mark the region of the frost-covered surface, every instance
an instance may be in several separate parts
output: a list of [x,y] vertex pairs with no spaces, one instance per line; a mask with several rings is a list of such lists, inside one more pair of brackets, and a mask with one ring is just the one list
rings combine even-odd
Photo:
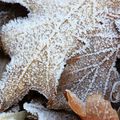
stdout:
[[19,3],[28,8],[30,11],[28,18],[18,18],[17,20],[11,21],[7,24],[2,27],[2,40],[3,46],[6,52],[10,55],[11,59],[10,63],[7,65],[6,70],[3,74],[0,85],[0,96],[1,110],[5,109],[22,99],[25,94],[27,94],[30,89],[36,90],[48,98],[54,93],[56,92],[56,86],[64,67],[65,62],[70,56],[75,54],[75,52],[79,47],[79,42],[72,36],[76,28],[76,21],[67,21],[71,16],[78,8],[82,6],[83,1],[73,0],[66,1],[54,0],[51,1],[47,0],[46,1],[40,0],[6,0],[5,2],[15,3]]
[[118,33],[114,26],[114,19],[109,16],[109,13],[114,13],[119,14],[120,9],[119,5],[119,1],[107,0],[42,0],[4,0],[2,1],[13,3],[20,3],[31,11],[30,12],[27,18],[18,18],[17,20],[11,21],[6,25],[2,29],[2,40],[4,47],[5,51],[11,56],[11,62],[7,65],[6,70],[2,77],[0,85],[0,97],[1,109],[5,109],[22,99],[25,94],[31,89],[36,90],[48,98],[53,95],[56,91],[56,85],[58,85],[58,80],[63,70],[66,60],[77,53],[80,55],[80,60],[74,65],[68,65],[65,69],[66,74],[63,73],[64,79],[63,85],[60,86],[60,97],[58,94],[57,102],[51,102],[55,104],[54,108],[58,108],[65,107],[63,100],[63,92],[66,86],[73,91],[84,101],[89,93],[96,91],[101,92],[109,99],[109,94],[111,90],[113,83],[118,80],[118,74],[114,67],[116,58],[120,52],[120,42]]
[[28,112],[29,112],[34,115],[37,116],[38,116],[38,120],[78,120],[80,119],[76,116],[75,115],[64,112],[58,112],[50,110],[49,110],[45,108],[40,104],[34,102],[32,103],[25,103],[24,105],[24,109]]
[[14,113],[0,113],[0,120],[24,120],[25,118],[25,114],[27,113],[23,112],[18,112]]
[[[68,109],[68,106],[66,101],[63,95],[63,92],[67,89],[68,89],[75,93],[82,101],[86,101],[86,99],[89,94],[96,93],[100,93],[108,100],[114,100],[110,98],[112,98],[112,94],[114,93],[115,101],[113,102],[118,102],[120,99],[120,95],[115,93],[119,93],[119,90],[120,86],[117,81],[118,81],[119,81],[119,75],[115,67],[115,63],[117,58],[120,58],[120,42],[119,25],[120,25],[118,15],[120,11],[120,1],[118,0],[113,1],[111,0],[87,0],[82,7],[78,8],[71,16],[68,21],[76,21],[74,24],[76,27],[75,31],[72,34],[83,46],[84,49],[79,48],[79,58],[77,55],[76,62],[74,57],[69,60],[61,77],[57,95],[52,98],[49,102],[49,106],[50,108],[63,109]],[[116,81],[118,85],[114,85],[113,89],[112,90],[113,84],[116,84]],[[71,60],[74,59],[73,62],[70,62],[69,61],[73,61]]]

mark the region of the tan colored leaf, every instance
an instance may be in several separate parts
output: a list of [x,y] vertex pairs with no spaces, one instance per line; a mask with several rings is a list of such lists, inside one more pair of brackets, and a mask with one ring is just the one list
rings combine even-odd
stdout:
[[[82,118],[82,120],[119,120],[117,113],[111,106],[110,102],[108,101],[103,99],[101,95],[97,94],[94,94],[88,97],[86,102],[85,106],[82,105],[84,105],[77,96],[70,91],[68,90],[66,90],[66,95],[67,93],[66,97],[68,101],[68,103],[72,110]],[[83,111],[83,112],[80,111],[84,110]]]
[[[118,93],[118,95],[113,97],[115,102],[116,102],[120,100],[119,94],[119,90],[118,89],[113,91],[112,86],[118,81],[120,82],[119,78],[120,76],[116,68],[118,68],[118,63],[117,65],[115,61],[120,60],[120,32],[118,32],[118,31],[120,27],[120,20],[116,21],[118,18],[120,11],[120,0],[87,0],[72,16],[71,21],[75,20],[76,21],[76,34],[72,34],[72,35],[75,39],[79,41],[80,46],[79,53],[80,59],[77,60],[73,62],[69,62],[69,61],[73,61],[73,56],[69,59],[59,81],[58,92],[57,90],[57,95],[49,100],[48,104],[49,108],[60,109],[68,109],[68,107],[63,96],[63,92],[67,89],[71,90],[72,91],[79,97],[82,102],[86,101],[87,96],[95,92],[102,94],[107,100],[113,101],[112,96],[113,92]],[[115,17],[111,17],[112,15],[113,12]],[[78,56],[77,54],[74,58]],[[109,12],[109,17],[108,15]],[[116,28],[117,25],[117,30]]]
[[86,107],[86,113],[87,115],[85,119],[83,120],[92,120],[90,119],[95,120],[119,120],[117,112],[112,108],[110,102],[106,100],[105,101],[101,95],[94,95],[96,94],[92,95],[87,98]]
[[[8,3],[12,5],[19,2],[19,5],[23,5],[22,9],[25,9],[29,10],[29,14],[24,18],[18,18],[9,22],[4,26],[2,28],[2,35],[1,40],[6,53],[10,55],[11,59],[10,63],[7,65],[6,70],[2,76],[0,86],[0,111],[8,108],[12,105],[17,103],[20,100],[27,94],[29,90],[35,90],[44,95],[48,99],[56,93],[59,80],[60,79],[60,84],[58,88],[58,93],[56,97],[57,99],[50,102],[57,105],[51,105],[51,108],[58,109],[65,109],[67,106],[63,97],[63,93],[66,88],[69,88],[77,94],[82,101],[86,101],[87,96],[95,91],[100,92],[108,99],[114,82],[118,80],[119,75],[115,68],[114,69],[115,62],[120,52],[120,41],[119,36],[114,24],[114,20],[109,18],[107,15],[109,11],[110,12],[120,13],[120,8],[119,0],[51,0],[49,3],[49,0],[0,0]],[[73,56],[79,54],[80,59],[73,58]],[[65,65],[67,60],[70,61],[65,68]],[[61,79],[60,78],[62,72],[63,72]],[[71,58],[71,60],[67,59]]]
[[73,109],[71,110],[75,110],[73,111],[80,116],[85,117],[86,115],[86,110],[84,105],[82,101],[80,101],[80,99],[74,94],[70,91],[68,90],[66,90],[65,96],[66,96],[68,103],[68,105]]
[[71,25],[71,20],[72,14],[86,1],[82,0],[66,0],[62,1],[58,0],[51,0],[49,3],[48,0],[42,1],[44,0],[17,0],[19,1],[13,0],[0,0],[5,2],[5,7],[9,6],[17,9],[12,11],[14,12],[18,11],[17,8],[21,9],[15,14],[26,13],[24,19],[22,15],[16,19],[10,21],[2,27],[1,36],[1,40],[6,53],[11,57],[11,60],[7,66],[5,71],[2,75],[0,86],[0,110],[2,111],[17,103],[20,100],[27,94],[29,90],[33,90],[37,91],[42,94],[48,99],[56,93],[59,79],[66,63],[67,59],[73,56],[76,52],[79,49],[80,45],[77,39],[72,36],[72,33],[75,34],[74,31],[77,25],[73,21]]

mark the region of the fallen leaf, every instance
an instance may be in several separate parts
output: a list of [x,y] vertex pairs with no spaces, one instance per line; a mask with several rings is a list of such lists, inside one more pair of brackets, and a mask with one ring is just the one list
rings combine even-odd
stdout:
[[104,99],[103,98],[101,95],[97,94],[95,94],[88,96],[87,100],[85,104],[85,106],[75,94],[68,90],[66,90],[66,94],[65,96],[67,99],[69,105],[74,112],[79,115],[82,120],[119,120],[117,112],[112,108],[110,102]]
[[16,8],[13,12],[20,11],[16,13],[18,14],[26,12],[24,19],[23,15],[15,19],[10,21],[6,24],[2,26],[1,34],[1,39],[5,52],[10,56],[11,60],[6,67],[6,69],[2,75],[0,87],[0,112],[5,110],[14,104],[18,103],[29,91],[29,90],[33,90],[37,91],[41,94],[43,94],[47,99],[57,92],[58,81],[63,70],[67,60],[71,57],[75,55],[77,51],[81,46],[76,38],[71,35],[75,34],[75,30],[77,26],[77,24],[71,21],[72,14],[86,1],[82,0],[81,1],[75,0],[65,0],[60,2],[59,0],[53,0],[49,2],[48,1],[34,0],[24,1],[24,2],[20,0],[16,1],[10,0],[9,2],[6,0],[0,0],[5,2],[5,7],[9,5],[11,7]]
[[67,99],[68,103],[68,104],[72,109],[72,111],[73,109],[75,113],[82,117],[85,117],[86,115],[85,106],[83,102],[81,101],[80,100],[77,96],[70,91],[68,90],[66,90],[65,95]]
[[[97,92],[104,96],[106,100],[109,100],[113,102],[111,98],[112,90],[113,85],[118,81],[120,76],[119,72],[117,68],[118,64],[117,65],[117,60],[120,60],[120,34],[118,31],[120,28],[120,20],[116,21],[117,17],[120,12],[120,0],[101,0],[103,1],[95,0],[87,0],[79,9],[75,11],[75,12],[72,16],[71,22],[76,21],[77,25],[76,30],[76,34],[72,34],[72,37],[79,41],[80,46],[79,53],[80,59],[79,59],[75,61],[74,58],[78,57],[76,56],[71,58],[68,61],[60,78],[56,96],[50,98],[48,103],[48,107],[52,109],[67,109],[68,111],[68,107],[65,99],[63,96],[63,92],[67,89],[71,90],[72,91],[79,97],[81,101],[85,102],[87,97],[95,92]],[[119,101],[120,99],[116,96],[114,97],[115,101]],[[113,13],[114,10],[114,17],[111,18],[112,14],[107,15],[109,14],[107,13]],[[114,92],[119,93],[118,89]],[[73,62],[70,61],[74,61],[73,65]]]

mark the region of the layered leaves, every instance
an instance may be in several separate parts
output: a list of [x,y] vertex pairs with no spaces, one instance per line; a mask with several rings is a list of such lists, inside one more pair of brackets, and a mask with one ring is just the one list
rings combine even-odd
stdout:
[[[42,94],[49,99],[49,107],[55,109],[67,109],[68,111],[68,106],[63,95],[63,93],[66,88],[74,91],[83,102],[86,101],[87,96],[91,93],[101,93],[108,100],[112,91],[112,87],[115,82],[118,81],[119,75],[115,67],[116,58],[120,58],[120,45],[119,34],[115,26],[115,17],[114,19],[107,15],[114,12],[116,14],[120,12],[119,7],[119,0],[111,1],[103,0],[67,0],[63,1],[57,0],[47,1],[37,0],[27,0],[29,1],[22,0],[18,0],[17,3],[18,3],[26,7],[30,12],[27,18],[19,18],[16,20],[10,21],[9,23],[2,27],[2,42],[5,52],[10,55],[11,59],[10,63],[7,65],[6,70],[3,74],[0,84],[0,110],[6,109],[20,100],[27,94],[29,90],[35,90]],[[8,1],[15,4],[17,0],[10,0]],[[8,0],[2,0],[7,2]]]
[[118,62],[116,62],[120,57],[120,49],[119,26],[119,20],[117,24],[116,23],[116,19],[115,15],[119,14],[119,0],[114,1],[110,0],[111,1],[101,0],[103,1],[96,0],[92,1],[88,0],[81,8],[77,9],[75,13],[71,16],[77,18],[77,24],[76,31],[73,32],[77,34],[72,34],[72,36],[78,40],[81,45],[79,49],[79,53],[73,57],[72,57],[68,60],[64,70],[59,81],[59,85],[57,91],[58,91],[56,95],[50,99],[48,104],[49,108],[64,109],[68,109],[68,107],[64,97],[63,96],[65,89],[68,89],[75,93],[80,99],[80,100],[84,102],[89,94],[94,93],[99,93],[103,95],[105,99],[113,101],[117,101],[120,99],[115,94],[120,92],[117,88],[113,89],[113,85],[120,80],[119,79],[119,73],[117,70],[118,66]]

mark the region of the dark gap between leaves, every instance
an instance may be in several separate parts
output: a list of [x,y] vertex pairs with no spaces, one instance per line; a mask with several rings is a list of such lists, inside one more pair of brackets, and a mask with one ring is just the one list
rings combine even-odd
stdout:
[[[46,106],[48,101],[43,95],[36,91],[32,90],[30,90],[28,94],[25,96],[24,97],[18,104],[20,108],[20,112],[21,111],[25,109],[23,107],[24,103],[28,102],[26,103],[30,103],[32,100],[40,102],[45,108]],[[32,113],[28,113],[25,119],[26,120],[37,120],[37,117],[33,115],[30,114]]]
[[111,104],[113,108],[113,109],[118,110],[120,106],[120,102],[116,103],[111,103]]
[[10,62],[11,58],[10,59],[9,55],[5,54],[1,46],[0,47],[0,80],[2,76],[2,74],[5,70],[7,64]]
[[[120,58],[117,58],[115,63],[115,67],[118,73],[120,74]],[[118,110],[120,106],[120,102],[116,103],[111,103],[112,107],[117,110]]]
[[[23,103],[27,103],[25,102],[29,103],[33,100],[36,102],[37,101],[41,103],[45,108],[46,106],[48,101],[43,95],[36,91],[32,90],[30,90],[27,95],[25,95],[23,99],[20,101],[19,102],[17,105],[18,105],[20,109],[18,110],[20,111],[24,111],[23,105],[25,104]],[[27,113],[27,115],[25,119],[26,120],[37,120],[37,117],[33,115],[30,114],[32,113]],[[6,112],[10,110],[14,107],[14,105],[12,106],[5,111]]]
[[26,17],[27,17],[29,12],[30,11],[26,10],[28,9],[18,3],[13,3],[15,4],[11,3],[7,3],[3,2],[0,1],[0,27],[4,24],[8,23],[10,19],[11,20],[16,19],[19,17],[23,17],[21,18]]
[[[0,29],[1,31],[2,26],[9,22],[9,20],[17,19],[19,17],[27,17],[29,12],[25,7],[17,3],[11,4],[13,3],[7,3],[0,1]],[[2,74],[5,70],[6,63],[7,65],[10,61],[11,60],[9,55],[5,54],[4,49],[2,45],[1,38],[1,33],[0,36],[0,80],[2,75]]]
[[30,11],[26,10],[28,9],[18,3],[8,3],[0,1],[0,11],[4,11],[8,12],[8,11],[12,13],[10,14],[14,14],[15,18],[20,17],[27,17],[27,16],[29,12]]
[[32,90],[30,90],[28,94],[25,96],[24,97],[19,103],[18,103],[20,107],[20,111],[24,110],[23,109],[23,105],[25,102],[30,103],[31,101],[32,100],[39,101],[45,108],[48,101],[43,95],[36,91]]
[[115,67],[120,75],[120,58],[117,58],[116,60]]

